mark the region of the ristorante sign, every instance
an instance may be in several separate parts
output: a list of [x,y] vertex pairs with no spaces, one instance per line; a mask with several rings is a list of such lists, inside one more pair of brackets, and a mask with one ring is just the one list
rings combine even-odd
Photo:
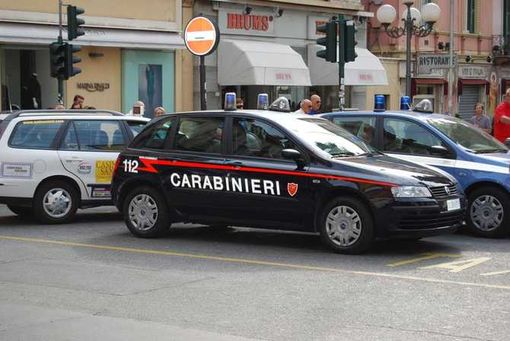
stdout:
[[219,14],[219,23],[220,31],[224,34],[255,35],[274,36],[274,23],[275,21],[272,12],[258,9],[252,11],[257,13],[245,14],[242,10],[228,9],[220,9]]

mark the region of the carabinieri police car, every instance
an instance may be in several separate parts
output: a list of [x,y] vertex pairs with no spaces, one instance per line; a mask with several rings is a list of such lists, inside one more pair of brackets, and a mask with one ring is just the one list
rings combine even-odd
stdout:
[[404,160],[437,167],[455,177],[465,192],[468,199],[467,224],[471,231],[478,235],[488,237],[498,237],[507,235],[510,231],[510,154],[508,148],[488,134],[478,129],[469,123],[453,117],[444,115],[410,111],[386,111],[377,108],[373,111],[361,112],[337,112],[320,115],[346,129],[388,155]]
[[[326,120],[310,116],[262,110],[223,111],[219,110],[171,114],[152,121],[119,156],[116,162],[112,184],[112,198],[124,217],[126,225],[133,234],[140,237],[155,237],[165,233],[173,222],[190,222],[212,225],[217,224],[313,232],[320,233],[324,242],[337,252],[358,253],[366,250],[375,238],[402,237],[414,239],[454,231],[463,221],[465,206],[463,194],[454,178],[423,166],[391,158],[376,151],[356,137]],[[231,98],[227,102],[226,109],[236,102]]]

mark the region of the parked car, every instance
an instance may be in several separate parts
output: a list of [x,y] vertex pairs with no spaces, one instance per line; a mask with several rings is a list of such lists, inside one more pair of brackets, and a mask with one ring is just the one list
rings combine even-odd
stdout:
[[426,114],[406,111],[398,112],[339,112],[324,114],[322,116],[353,133],[374,147],[391,156],[404,160],[437,167],[449,173],[457,179],[468,197],[467,224],[471,231],[478,235],[488,237],[498,237],[507,235],[510,231],[510,156],[509,149],[491,136],[467,122],[453,117],[437,114]]
[[112,204],[110,190],[113,167],[118,155],[150,119],[123,115],[117,112],[81,110],[63,111],[19,111],[5,116],[0,125],[0,203],[6,204],[11,211],[18,215],[33,215],[43,223],[63,223],[72,219],[77,209]]
[[402,237],[417,238],[454,231],[462,222],[465,208],[464,197],[454,178],[426,167],[392,158],[376,152],[357,138],[326,120],[303,115],[254,110],[232,111],[219,111],[179,113],[153,120],[120,155],[116,163],[112,185],[113,200],[123,215],[128,229],[137,237],[155,237],[165,233],[173,222],[189,222],[213,225],[230,225],[304,231],[319,233],[326,244],[338,252],[358,253],[367,249],[375,238]]

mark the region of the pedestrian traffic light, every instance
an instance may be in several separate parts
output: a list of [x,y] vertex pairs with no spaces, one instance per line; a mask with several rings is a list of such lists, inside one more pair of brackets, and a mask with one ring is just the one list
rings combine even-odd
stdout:
[[78,17],[78,16],[86,12],[81,8],[75,6],[69,5],[67,8],[67,18],[68,40],[70,41],[76,38],[85,34],[84,30],[81,26],[85,24],[84,20]]
[[65,57],[66,51],[65,43],[54,42],[50,44],[50,73],[51,77],[60,78],[64,78],[65,61],[66,55]]
[[353,20],[348,20],[344,22],[345,27],[344,32],[345,36],[340,38],[345,40],[344,49],[344,59],[345,63],[355,61],[357,55],[355,51],[355,47],[357,44],[356,38],[355,40],[356,28]]
[[80,73],[81,73],[81,69],[76,67],[74,67],[74,64],[81,62],[81,58],[78,57],[73,54],[82,50],[81,49],[80,46],[76,46],[71,44],[66,44],[65,55],[64,78],[66,80]]
[[321,37],[315,41],[319,45],[325,46],[325,50],[321,50],[316,53],[317,57],[322,58],[330,62],[337,62],[337,25],[335,21],[330,21],[325,24],[317,27],[317,31],[325,34],[325,37]]

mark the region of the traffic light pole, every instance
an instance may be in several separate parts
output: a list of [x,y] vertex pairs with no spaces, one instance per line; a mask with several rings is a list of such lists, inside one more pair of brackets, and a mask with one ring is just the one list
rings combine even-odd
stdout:
[[[59,44],[63,44],[62,31],[63,33],[63,13],[62,15],[63,0],[59,0],[59,31],[58,42]],[[57,101],[59,104],[63,104],[63,79],[60,75],[57,79],[58,83],[58,88]]]
[[342,111],[344,110],[345,100],[345,63],[344,52],[345,48],[344,47],[345,39],[343,27],[344,25],[344,15],[340,14],[337,21],[338,25],[339,39],[338,57],[339,75],[339,91],[338,95],[339,99],[339,110]]

